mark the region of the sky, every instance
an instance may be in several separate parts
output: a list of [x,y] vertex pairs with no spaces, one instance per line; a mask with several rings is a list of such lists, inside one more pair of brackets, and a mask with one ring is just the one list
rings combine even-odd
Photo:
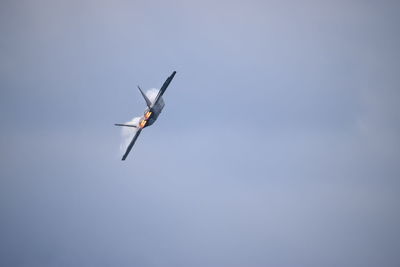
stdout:
[[[271,266],[342,266],[400,266],[400,114],[398,105],[400,98],[400,22],[398,1],[291,1],[223,0],[219,1],[39,0],[1,0],[0,8],[0,266],[229,266],[248,267]],[[121,129],[112,124],[125,122],[143,114],[145,103],[135,86],[139,85],[144,89],[159,88],[174,69],[177,74],[164,95],[165,107],[157,122],[144,130],[126,161],[121,161]]]

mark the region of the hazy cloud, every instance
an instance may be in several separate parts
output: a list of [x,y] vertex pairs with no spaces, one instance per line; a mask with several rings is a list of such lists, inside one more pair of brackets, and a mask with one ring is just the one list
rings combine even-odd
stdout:
[[[48,1],[3,1],[0,5],[0,119],[2,123],[0,138],[0,265],[13,266],[295,266],[399,266],[399,230],[399,111],[399,53],[398,4],[394,1],[259,1]],[[159,88],[174,69],[178,73],[164,96],[166,105],[156,124],[143,132],[126,162],[120,162],[120,129],[112,125],[142,114],[146,105],[136,87]]]

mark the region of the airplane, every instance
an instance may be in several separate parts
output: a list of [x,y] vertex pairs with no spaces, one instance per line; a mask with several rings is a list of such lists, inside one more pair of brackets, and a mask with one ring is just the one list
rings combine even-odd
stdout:
[[128,146],[125,153],[122,158],[123,162],[126,159],[142,130],[147,127],[153,124],[157,119],[165,105],[162,97],[167,88],[174,77],[177,71],[173,71],[173,73],[166,80],[162,86],[153,102],[146,96],[139,86],[138,87],[139,90],[146,102],[147,107],[145,111],[144,110],[144,115],[140,119],[138,125],[122,124],[115,124],[115,126],[131,127],[138,128],[132,140]]

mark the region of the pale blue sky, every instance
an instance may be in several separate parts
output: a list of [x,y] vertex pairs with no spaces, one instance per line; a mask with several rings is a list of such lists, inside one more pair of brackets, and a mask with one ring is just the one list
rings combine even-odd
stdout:
[[[400,242],[399,180],[400,174],[399,114],[400,56],[399,4],[395,1],[104,1],[86,0],[74,1],[0,1],[0,157],[0,266],[175,266],[398,266]],[[157,123],[143,132],[127,160],[121,163],[121,132],[112,123],[127,121],[143,113],[145,104],[136,88],[137,83],[147,89],[161,86],[174,69],[178,72],[164,96],[166,106]]]

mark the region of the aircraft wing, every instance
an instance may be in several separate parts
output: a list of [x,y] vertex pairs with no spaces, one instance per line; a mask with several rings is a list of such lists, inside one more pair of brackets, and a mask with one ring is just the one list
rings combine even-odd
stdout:
[[127,148],[126,152],[125,153],[122,158],[122,160],[125,160],[132,148],[136,141],[142,130],[143,129],[138,129],[135,134],[135,135]]
[[159,91],[154,101],[154,104],[156,104],[161,96],[163,95],[170,83],[174,77],[176,73],[176,71],[175,71],[171,74],[172,75],[168,77]]

